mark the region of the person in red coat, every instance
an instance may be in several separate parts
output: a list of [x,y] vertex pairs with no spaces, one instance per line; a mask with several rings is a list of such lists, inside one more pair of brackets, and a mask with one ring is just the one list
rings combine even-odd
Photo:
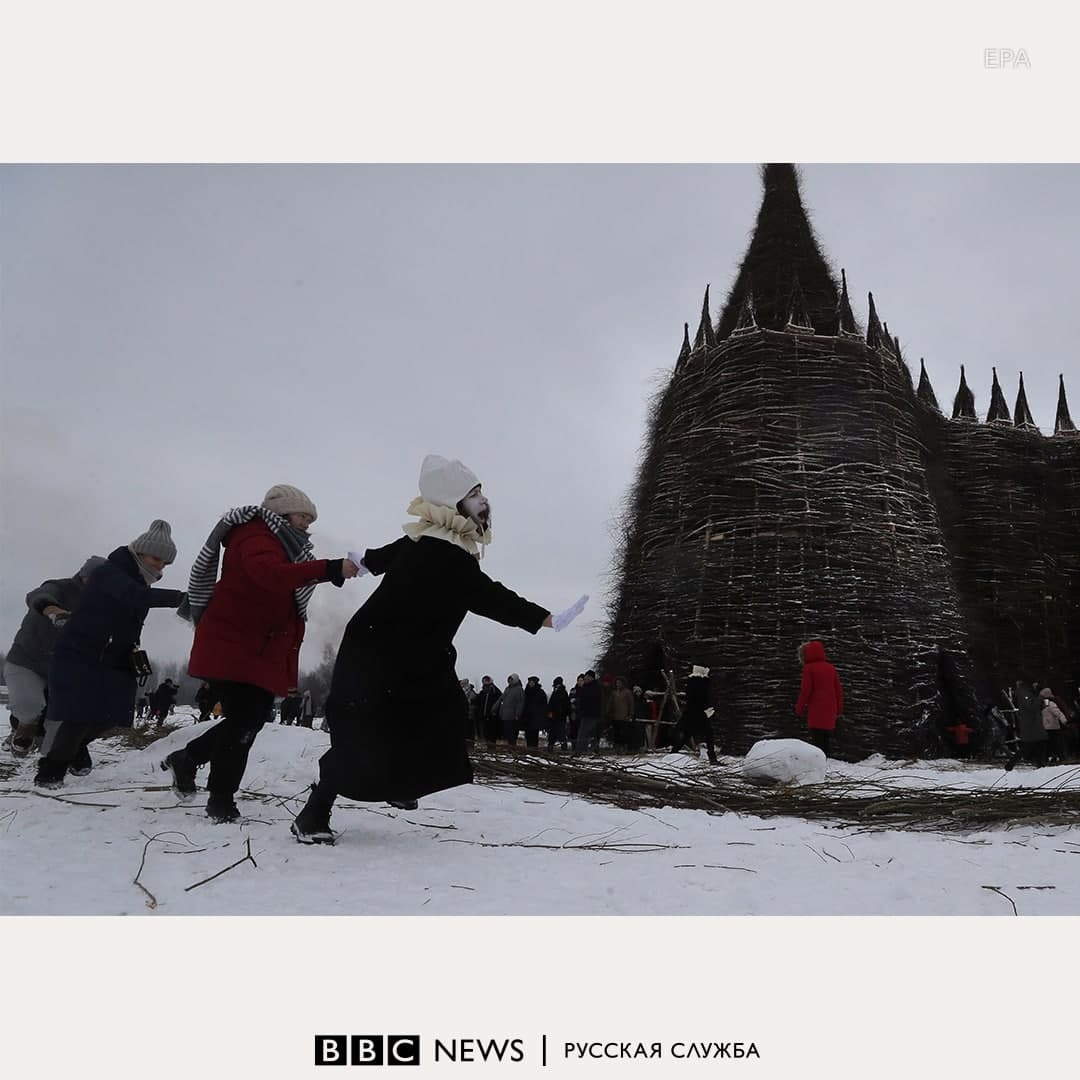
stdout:
[[[274,700],[297,685],[299,649],[303,640],[307,604],[317,583],[330,581],[340,588],[345,579],[357,576],[357,566],[349,559],[315,560],[307,529],[316,519],[316,507],[302,491],[289,485],[272,486],[260,506],[246,506],[229,511],[216,526],[196,560],[191,573],[187,606],[180,611],[197,625],[188,668],[190,676],[208,681],[225,714],[220,722],[160,762],[162,769],[173,773],[173,786],[183,799],[196,793],[196,768],[209,761],[207,816],[218,822],[236,821],[240,815],[234,800],[245,771],[249,750],[259,730],[272,714]],[[224,551],[220,581],[216,571],[221,547]]]
[[800,656],[803,661],[803,671],[800,691],[795,711],[797,715],[806,717],[811,739],[827,756],[829,752],[830,736],[836,727],[837,719],[843,712],[843,688],[835,667],[827,661],[824,645],[821,641],[813,640],[800,647]]

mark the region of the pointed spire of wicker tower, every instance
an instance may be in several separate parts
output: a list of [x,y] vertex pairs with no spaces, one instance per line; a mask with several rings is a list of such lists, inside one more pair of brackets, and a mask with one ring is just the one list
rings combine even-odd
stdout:
[[894,352],[903,378],[909,390],[913,392],[915,388],[910,370],[903,356],[900,341],[898,336],[894,336],[892,340]]
[[813,334],[814,328],[807,307],[805,298],[797,274],[793,278],[788,316],[785,328],[787,332]]
[[787,326],[791,304],[791,282],[797,275],[803,295],[809,322],[821,334],[835,334],[837,327],[838,288],[814,235],[802,203],[798,173],[792,164],[768,164],[761,169],[764,191],[754,233],[718,322],[717,337],[722,340],[731,334],[736,327],[752,278],[757,323],[765,329],[782,330]]
[[894,340],[889,330],[887,322],[882,322],[882,340],[880,348],[885,352],[893,354],[895,349]]
[[707,285],[705,290],[701,318],[695,339],[693,348],[695,352],[702,348],[708,349],[714,347],[717,341],[712,324],[709,309],[709,286]]
[[961,365],[960,383],[954,399],[952,419],[968,419],[973,420],[977,419],[975,411],[975,401],[974,396],[966,381],[964,365]]
[[734,336],[753,332],[759,329],[757,321],[752,289],[747,288],[734,329],[730,332]]
[[684,336],[681,349],[675,364],[675,371],[678,372],[683,368],[691,353],[691,347],[689,339],[688,327],[688,323],[684,322]]
[[916,393],[919,399],[932,408],[940,412],[940,407],[925,367],[925,362],[923,358],[920,358],[920,377]]
[[1059,374],[1059,394],[1055,422],[1055,434],[1077,434],[1077,429],[1072,420],[1069,412],[1064,383],[1063,374]]
[[990,404],[987,417],[987,422],[1012,424],[1012,419],[998,380],[995,368],[992,368],[993,376]]
[[1019,377],[1019,387],[1013,414],[1016,427],[1027,430],[1038,430],[1031,413],[1027,402],[1022,371]]
[[858,329],[850,303],[846,279],[846,270],[841,269],[842,284],[837,313],[838,329],[838,336],[852,338],[862,338],[862,335]]
[[866,339],[867,345],[872,348],[877,348],[881,346],[883,337],[883,329],[877,314],[872,292],[868,294],[869,311],[867,326]]

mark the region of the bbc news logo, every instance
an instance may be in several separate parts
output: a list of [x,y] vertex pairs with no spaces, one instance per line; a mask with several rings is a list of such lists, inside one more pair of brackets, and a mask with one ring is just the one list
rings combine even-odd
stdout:
[[383,1035],[315,1035],[315,1065],[320,1066],[418,1066],[420,1062],[420,1035]]

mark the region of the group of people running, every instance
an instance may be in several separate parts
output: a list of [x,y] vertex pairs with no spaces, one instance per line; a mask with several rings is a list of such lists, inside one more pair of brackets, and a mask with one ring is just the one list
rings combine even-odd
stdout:
[[[195,625],[188,674],[207,682],[223,716],[160,763],[182,800],[196,795],[198,769],[208,764],[206,816],[219,823],[240,818],[236,800],[252,743],[273,712],[274,701],[295,689],[308,605],[316,587],[370,573],[383,579],[345,627],[324,709],[332,743],[319,762],[319,778],[290,828],[300,843],[333,843],[330,813],[337,796],[412,807],[420,797],[473,779],[465,736],[467,706],[455,670],[454,636],[469,611],[534,634],[545,627],[561,630],[584,609],[586,595],[558,615],[518,595],[483,572],[479,559],[492,538],[491,508],[478,477],[461,462],[432,454],[425,457],[403,536],[387,545],[333,559],[314,559],[309,530],[317,518],[316,506],[301,489],[282,483],[271,488],[260,503],[235,507],[217,522],[194,562],[186,592],[155,587],[177,554],[168,522],[158,518],[134,540],[83,566],[66,595],[46,583],[44,600],[31,608],[35,633],[50,628],[55,637],[47,664],[34,663],[32,693],[17,695],[21,652],[13,647],[4,669],[12,694],[12,750],[25,753],[41,738],[34,784],[50,789],[91,768],[88,746],[108,730],[132,724],[140,665],[139,641],[150,608],[173,608]],[[40,715],[47,715],[44,732],[37,731]]]

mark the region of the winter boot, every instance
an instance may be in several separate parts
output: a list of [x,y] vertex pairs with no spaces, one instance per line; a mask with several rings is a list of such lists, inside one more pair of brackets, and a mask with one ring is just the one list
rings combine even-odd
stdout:
[[387,800],[388,805],[395,808],[408,811],[415,810],[418,808],[418,802],[415,800],[405,800],[403,801]]
[[239,820],[241,816],[232,796],[215,794],[211,793],[206,805],[206,814],[214,823],[231,823]]
[[197,767],[185,748],[170,753],[160,764],[161,771],[171,772],[173,778],[172,785],[179,798],[186,801],[196,794],[196,775]]
[[316,785],[312,785],[311,792],[307,803],[290,825],[290,830],[299,843],[306,844],[334,844],[335,838],[329,823],[332,805],[319,797]]
[[67,763],[55,761],[43,756],[39,761],[37,769],[33,782],[35,786],[51,789],[62,787],[68,767]]
[[15,723],[13,719],[14,726],[11,734],[9,748],[15,757],[26,757],[32,750],[35,738],[38,733],[38,724],[36,720],[27,723],[21,722]]
[[91,772],[93,765],[92,759],[86,744],[82,744],[69,764],[68,771],[75,776],[85,776]]

